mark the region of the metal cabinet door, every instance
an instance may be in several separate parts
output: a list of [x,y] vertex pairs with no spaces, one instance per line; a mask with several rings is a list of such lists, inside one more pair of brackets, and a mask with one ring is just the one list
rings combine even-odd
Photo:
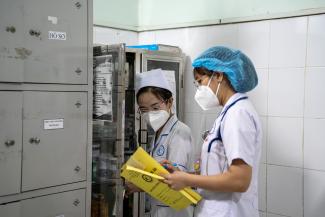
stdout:
[[24,7],[24,18],[25,46],[31,53],[29,57],[25,60],[24,82],[50,83],[87,84],[87,37],[88,33],[87,28],[87,0],[68,1],[64,0],[25,0]]
[[21,217],[20,206],[20,202],[15,202],[13,203],[9,203],[4,205],[0,205],[0,216],[3,217]]
[[0,196],[18,193],[20,192],[21,168],[22,135],[22,93],[18,91],[17,92],[11,91],[0,91]]
[[23,121],[23,147],[22,180],[22,190],[25,191],[52,186],[81,181],[86,180],[86,157],[87,135],[87,92],[41,92],[25,91],[23,97],[24,102]]
[[28,52],[27,50],[23,48],[23,19],[22,14],[23,2],[19,0],[1,0],[0,5],[0,67],[0,82],[23,82],[23,66],[24,60],[27,56]]
[[21,201],[21,217],[85,217],[85,190],[79,190],[61,193],[44,196],[25,200]]

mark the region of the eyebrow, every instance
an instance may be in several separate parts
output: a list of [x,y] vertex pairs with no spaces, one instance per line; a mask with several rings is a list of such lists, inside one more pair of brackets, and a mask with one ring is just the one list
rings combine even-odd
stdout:
[[[150,105],[150,107],[152,107],[160,104],[158,103],[160,102],[157,102]],[[140,109],[144,108],[148,108],[145,106],[139,106]]]
[[160,102],[157,102],[150,105],[152,107],[160,104],[158,103]]

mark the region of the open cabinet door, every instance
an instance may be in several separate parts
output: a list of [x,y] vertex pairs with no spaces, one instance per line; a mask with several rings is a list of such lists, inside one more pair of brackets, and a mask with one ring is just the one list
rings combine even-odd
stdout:
[[123,217],[123,182],[120,176],[120,170],[124,160],[124,147],[125,109],[125,44],[119,44],[117,45],[107,45],[94,47],[94,61],[93,70],[94,74],[93,113],[93,144],[92,175],[92,217],[109,217],[114,216],[119,217]]
[[[173,108],[173,112],[176,113],[179,119],[183,121],[183,88],[184,90],[183,80],[185,57],[181,51],[177,48],[177,52],[156,51],[144,50],[142,52],[141,64],[142,68],[142,72],[160,68],[164,71],[168,81],[169,81],[171,86],[174,89],[173,94],[174,102]],[[149,151],[151,142],[154,136],[154,132],[151,128],[147,126],[143,119],[140,119],[139,144],[147,151]],[[138,195],[139,207],[138,212],[140,217],[150,216],[150,205],[148,201],[148,197],[145,193],[141,193]]]
[[185,58],[182,53],[175,53],[159,51],[144,51],[143,55],[142,60],[143,71],[147,71],[160,68],[165,71],[165,75],[170,82],[170,84],[174,91],[173,95],[175,104],[174,105],[174,111],[177,115],[180,120],[183,120],[183,89],[184,87],[183,82],[184,66]]

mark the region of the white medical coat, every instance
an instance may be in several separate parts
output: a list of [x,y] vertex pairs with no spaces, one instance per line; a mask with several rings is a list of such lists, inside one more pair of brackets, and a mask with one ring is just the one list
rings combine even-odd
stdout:
[[[177,164],[179,169],[185,171],[192,171],[193,165],[193,153],[194,149],[191,136],[191,131],[189,127],[183,123],[178,120],[176,115],[172,115],[163,128],[158,138],[155,138],[152,140],[150,153],[154,159],[155,159],[159,162],[166,159],[172,162]],[[191,206],[183,210],[177,211],[161,203],[153,198],[151,198],[151,217],[193,217],[193,207]]]
[[[220,127],[220,122],[227,107],[240,98],[246,97],[246,94],[236,93],[227,102],[213,126],[203,144],[201,155],[201,175],[213,175],[222,173],[228,170],[231,164],[234,159],[241,159],[252,167],[252,177],[250,185],[247,191],[243,193],[236,192],[232,193],[214,192],[202,189],[198,189],[199,193],[202,195],[203,199],[198,205],[195,210],[195,217],[259,217],[258,206],[258,178],[259,162],[261,153],[262,135],[262,130],[260,121],[257,113],[249,100],[245,99],[239,101],[232,106],[225,114]],[[217,137],[219,126],[222,141],[216,141],[212,142],[209,154],[208,149],[210,141]]]

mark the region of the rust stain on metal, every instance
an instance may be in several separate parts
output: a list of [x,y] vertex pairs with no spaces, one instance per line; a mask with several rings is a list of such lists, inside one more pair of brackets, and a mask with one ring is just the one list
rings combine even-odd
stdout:
[[25,59],[32,54],[32,51],[27,49],[23,47],[19,47],[21,48],[15,48],[16,53],[18,58],[21,59]]

